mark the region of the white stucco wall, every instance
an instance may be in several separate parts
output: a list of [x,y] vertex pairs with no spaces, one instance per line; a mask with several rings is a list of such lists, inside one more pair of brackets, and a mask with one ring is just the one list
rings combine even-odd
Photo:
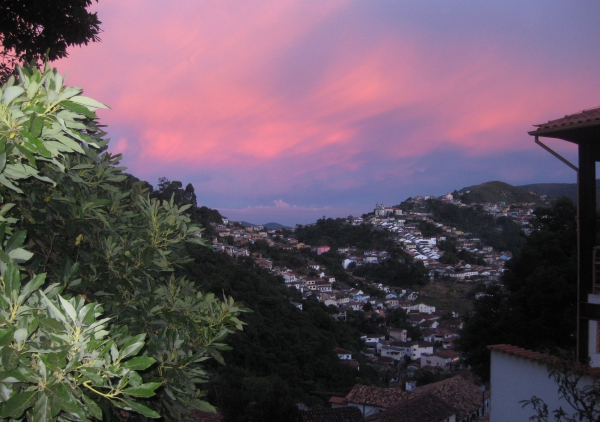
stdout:
[[[498,351],[492,351],[491,366],[491,411],[490,422],[527,422],[534,413],[533,406],[522,407],[521,400],[527,400],[534,396],[541,398],[548,406],[550,410],[558,409],[561,405],[565,410],[570,409],[566,401],[560,398],[558,394],[558,387],[554,380],[548,378],[548,372],[546,366],[524,358],[512,356]],[[591,383],[591,379],[586,380]]]
[[[589,335],[588,337],[589,341],[588,348],[590,359],[591,360],[590,365],[594,367],[600,367],[600,353],[598,353],[597,346],[598,321],[589,320]],[[588,303],[600,304],[600,295],[594,294],[588,294]]]

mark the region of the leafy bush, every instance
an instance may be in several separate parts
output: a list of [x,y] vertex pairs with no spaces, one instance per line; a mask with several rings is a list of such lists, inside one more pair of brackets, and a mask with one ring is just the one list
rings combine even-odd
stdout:
[[[152,417],[181,420],[194,409],[213,409],[205,400],[200,384],[209,378],[202,365],[210,357],[223,362],[219,351],[228,349],[222,340],[244,324],[236,317],[247,309],[241,308],[229,297],[220,302],[211,294],[204,295],[191,281],[175,276],[175,269],[191,260],[184,244],[204,244],[199,227],[191,222],[186,212],[190,206],[148,198],[146,184],[126,174],[118,164],[120,157],[107,152],[108,141],[97,123],[96,110],[107,106],[82,95],[82,89],[64,86],[62,76],[47,66],[45,70],[19,69],[18,83],[12,77],[0,90],[0,196],[4,203],[0,233],[7,236],[4,253],[0,253],[5,314],[0,322],[2,350],[0,388],[0,416],[44,420],[102,419],[99,405],[107,416],[117,407]],[[103,309],[109,318],[99,319]],[[20,281],[30,279],[23,287]]]

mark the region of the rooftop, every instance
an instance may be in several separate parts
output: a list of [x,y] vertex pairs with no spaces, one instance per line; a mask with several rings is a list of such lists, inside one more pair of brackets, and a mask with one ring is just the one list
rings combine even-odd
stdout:
[[600,106],[593,108],[584,110],[580,112],[569,115],[540,124],[535,125],[537,129],[528,133],[531,135],[536,136],[543,136],[563,139],[574,142],[578,142],[586,138],[591,134],[596,134],[600,133]]
[[[442,400],[446,404],[456,409],[456,419],[461,420],[474,412],[478,411],[482,404],[482,392],[479,387],[459,376],[454,377],[438,382],[419,387],[411,392],[411,396],[419,396],[425,394],[431,394]],[[490,393],[486,391],[486,396]]]
[[367,419],[368,421],[379,422],[412,422],[435,421],[440,421],[445,420],[456,414],[456,410],[440,399],[431,394],[425,394],[388,409],[387,410],[372,416]]
[[386,408],[396,405],[401,402],[407,400],[409,394],[399,389],[391,389],[375,387],[357,384],[344,399],[349,403],[366,404]]

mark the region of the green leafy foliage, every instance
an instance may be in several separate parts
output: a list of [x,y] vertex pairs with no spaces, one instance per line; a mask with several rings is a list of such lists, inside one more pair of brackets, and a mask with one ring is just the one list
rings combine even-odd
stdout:
[[[65,364],[78,373],[72,376],[82,382],[64,391],[74,394],[72,401],[59,390],[31,395],[32,389],[18,380],[13,394],[0,395],[0,405],[6,401],[7,417],[17,418],[33,406],[32,415],[43,415],[49,420],[56,416],[53,401],[57,396],[69,415],[63,418],[98,419],[115,414],[115,407],[153,418],[161,416],[169,420],[183,420],[194,409],[213,409],[202,399],[205,393],[200,386],[209,379],[204,367],[208,359],[224,362],[220,352],[229,348],[222,342],[229,333],[241,329],[244,323],[237,317],[246,310],[228,297],[219,300],[212,294],[203,294],[194,283],[176,273],[191,260],[185,244],[204,245],[200,227],[192,222],[188,213],[193,204],[179,205],[172,196],[169,200],[149,199],[146,184],[124,173],[118,165],[120,157],[106,152],[108,142],[96,122],[95,110],[106,106],[83,95],[81,89],[63,86],[62,76],[48,67],[43,71],[20,69],[18,84],[13,77],[0,90],[0,165],[0,192],[6,204],[0,211],[0,234],[7,237],[0,259],[5,280],[5,293],[14,303],[19,297],[19,270],[16,263],[23,263],[28,274],[46,274],[45,279],[36,276],[22,288],[31,301],[40,296],[35,313],[43,316],[12,328],[15,344],[49,338],[53,347],[68,347],[70,332],[77,339],[88,325],[93,328],[89,342],[78,345],[79,354],[67,355]],[[8,372],[18,359],[26,371],[38,372],[44,360],[27,353],[28,361],[7,349],[2,363]],[[97,318],[102,310],[111,318],[97,321],[90,316]],[[35,354],[52,348],[36,346]],[[35,330],[50,330],[48,336],[40,335]],[[109,368],[102,373],[101,361]],[[83,394],[74,393],[77,385]]]
[[[145,367],[133,366],[125,359],[136,355],[144,345],[145,334],[130,338],[123,338],[126,342],[125,347],[120,349],[107,330],[109,318],[101,318],[102,308],[98,303],[87,303],[80,295],[67,300],[59,294],[62,288],[56,284],[51,284],[42,290],[47,274],[39,274],[24,282],[27,278],[12,259],[8,258],[4,264],[0,289],[0,414],[1,418],[21,419],[24,415],[27,419],[39,421],[76,418],[81,420],[102,419],[102,413],[97,402],[105,400],[120,408],[131,409],[130,403],[134,403],[138,412],[152,418],[160,417],[157,413],[133,400],[141,391],[147,397],[153,396],[160,383],[143,384],[136,369],[145,369],[155,363],[154,359],[146,358]],[[4,241],[3,249],[22,244],[24,237],[21,230]],[[140,346],[135,349],[128,349],[126,344],[133,342]]]

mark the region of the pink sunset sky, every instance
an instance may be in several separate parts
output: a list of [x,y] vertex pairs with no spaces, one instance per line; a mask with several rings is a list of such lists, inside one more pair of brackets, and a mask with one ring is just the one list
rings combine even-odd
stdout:
[[[62,72],[69,72],[67,83],[83,87],[86,94],[112,107],[98,113],[111,138],[110,151],[122,153],[129,172],[156,185],[160,176],[194,185],[199,204],[217,209],[228,218],[261,224],[272,221],[290,225],[313,222],[318,218],[357,215],[370,211],[378,201],[392,206],[414,195],[436,195],[497,179],[512,184],[576,182],[576,173],[536,145],[527,133],[534,124],[600,105],[600,1],[501,1],[267,0],[180,0],[169,2],[154,0],[101,0],[93,6],[102,22],[101,42],[69,50],[69,58],[53,63]],[[547,144],[576,163],[576,150],[564,142],[548,140]]]

